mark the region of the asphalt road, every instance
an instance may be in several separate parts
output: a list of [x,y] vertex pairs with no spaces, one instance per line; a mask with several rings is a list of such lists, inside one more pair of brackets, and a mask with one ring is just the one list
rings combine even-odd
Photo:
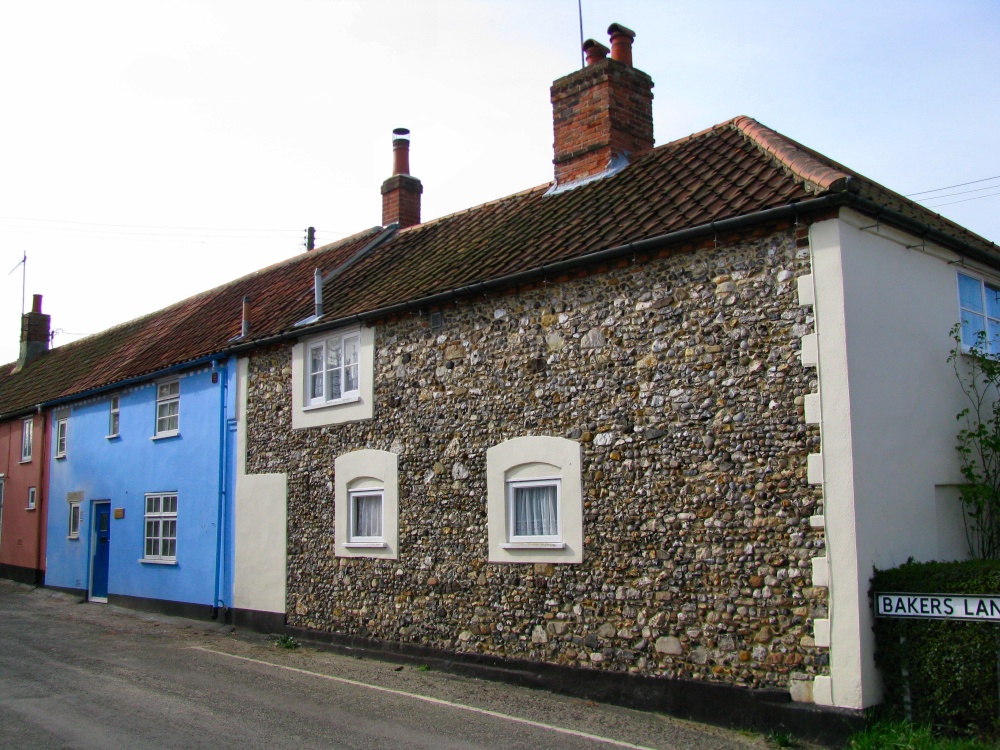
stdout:
[[545,747],[578,750],[636,748],[717,750],[767,747],[763,739],[663,717],[517,687],[307,649],[285,650],[263,637],[204,622],[146,615],[107,605],[86,603],[56,592],[0,581],[0,747],[4,750],[62,748],[125,748],[129,750],[180,748],[318,748],[360,750],[391,748],[538,750]]

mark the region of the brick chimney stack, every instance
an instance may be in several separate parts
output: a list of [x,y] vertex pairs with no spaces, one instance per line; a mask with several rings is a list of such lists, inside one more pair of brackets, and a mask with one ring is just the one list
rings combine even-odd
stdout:
[[42,313],[42,295],[34,294],[31,312],[22,315],[19,358],[12,372],[19,372],[29,363],[47,352],[49,347],[50,335],[50,316]]
[[420,208],[422,185],[419,179],[409,176],[409,130],[405,128],[398,128],[393,131],[393,174],[381,186],[382,200],[382,226],[398,223],[401,229],[420,223]]
[[586,41],[583,46],[587,61],[586,67],[555,81],[551,88],[554,119],[554,151],[555,179],[558,184],[569,183],[599,174],[607,169],[613,158],[620,157],[634,157],[654,147],[652,108],[652,78],[632,66],[632,48],[635,32],[618,24],[612,24],[608,30],[611,46],[609,59],[607,47],[591,39]]

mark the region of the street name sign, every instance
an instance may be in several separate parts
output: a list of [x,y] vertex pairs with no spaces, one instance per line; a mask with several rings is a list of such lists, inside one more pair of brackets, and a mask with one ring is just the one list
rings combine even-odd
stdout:
[[877,593],[875,597],[875,613],[877,617],[945,619],[1000,622],[1000,596],[980,595]]

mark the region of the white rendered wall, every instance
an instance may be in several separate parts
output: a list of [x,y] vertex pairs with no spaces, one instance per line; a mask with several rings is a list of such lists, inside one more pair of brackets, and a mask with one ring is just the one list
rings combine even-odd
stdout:
[[962,396],[947,358],[953,344],[948,332],[958,319],[956,257],[939,248],[907,248],[921,241],[883,227],[871,228],[875,221],[844,210],[840,218],[815,224],[810,230],[817,334],[825,519],[830,580],[830,681],[816,692],[817,701],[858,709],[879,702],[882,688],[873,661],[874,645],[868,587],[873,568],[893,567],[912,557],[919,561],[960,559],[967,556],[955,486],[960,480],[955,446],[956,414],[963,407]]
[[234,606],[239,609],[277,613],[285,613],[286,573],[286,474],[246,474],[246,409],[248,360],[240,359],[238,365],[238,395],[237,468],[234,523],[235,540]]

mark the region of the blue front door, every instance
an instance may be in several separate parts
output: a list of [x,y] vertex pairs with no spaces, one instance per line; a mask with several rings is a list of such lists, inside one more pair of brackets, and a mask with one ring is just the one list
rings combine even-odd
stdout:
[[94,541],[92,565],[90,600],[106,601],[108,590],[109,554],[110,542],[110,503],[105,503],[94,504],[93,525],[94,532],[93,537]]

